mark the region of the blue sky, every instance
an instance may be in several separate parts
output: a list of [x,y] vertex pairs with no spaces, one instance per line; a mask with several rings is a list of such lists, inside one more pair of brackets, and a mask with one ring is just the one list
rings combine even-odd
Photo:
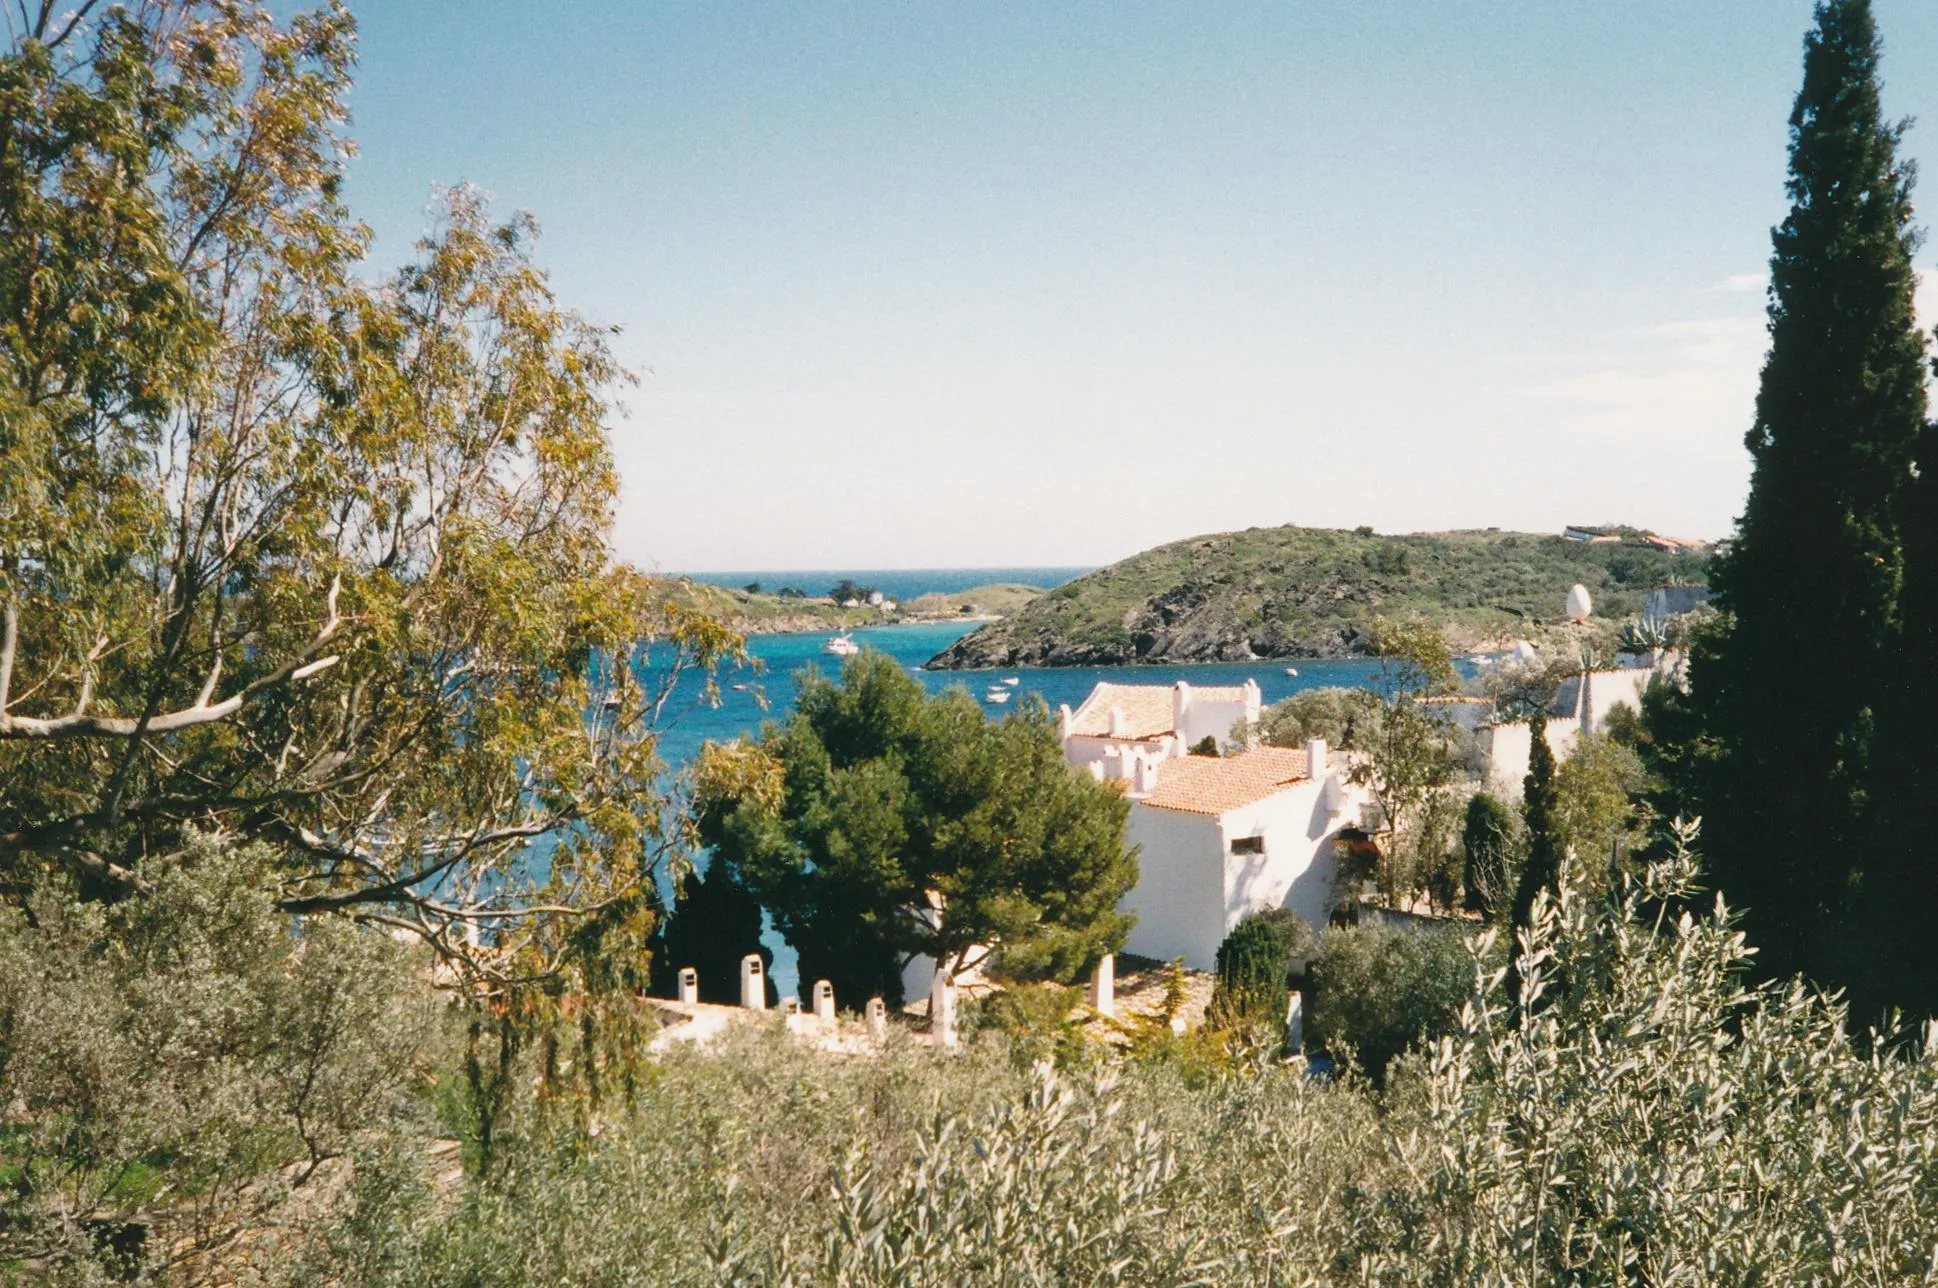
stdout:
[[[1726,534],[1744,496],[1770,226],[1782,217],[1785,126],[1811,10],[1807,0],[1516,0],[1288,0],[1275,4],[771,4],[365,0],[350,198],[392,260],[427,227],[431,185],[470,182],[541,221],[539,256],[563,301],[623,330],[616,349],[642,377],[614,431],[626,487],[616,537],[622,556],[661,569],[1101,563],[1196,532],[1287,523],[1407,530],[1625,521],[1693,537]],[[1938,156],[1938,4],[1880,0],[1887,111],[1930,121],[1909,135],[1912,157]]]

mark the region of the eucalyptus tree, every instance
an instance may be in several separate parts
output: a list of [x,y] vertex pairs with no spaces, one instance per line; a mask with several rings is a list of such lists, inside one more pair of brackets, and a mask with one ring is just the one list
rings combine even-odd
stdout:
[[[532,221],[494,222],[475,193],[453,192],[410,264],[380,281],[364,276],[369,236],[341,200],[354,23],[337,4],[279,19],[263,4],[167,0],[113,7],[85,1],[11,9],[0,63],[0,874],[17,890],[51,867],[75,874],[99,895],[126,896],[182,857],[191,830],[273,846],[276,901],[289,914],[340,913],[413,931],[495,983],[553,968],[569,943],[551,916],[597,908],[641,910],[642,877],[672,840],[651,730],[668,688],[613,684],[642,642],[660,641],[668,675],[737,647],[721,628],[678,610],[653,581],[612,561],[607,539],[618,484],[607,429],[623,376],[603,331],[558,304],[530,256]],[[496,951],[471,952],[482,926]]]

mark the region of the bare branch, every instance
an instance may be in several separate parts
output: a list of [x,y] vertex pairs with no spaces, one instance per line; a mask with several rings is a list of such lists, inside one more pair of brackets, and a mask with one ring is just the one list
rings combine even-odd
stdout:
[[18,627],[18,605],[16,600],[9,598],[0,617],[0,719],[4,719],[8,705],[16,652]]
[[[333,654],[318,658],[314,656],[336,632],[342,622],[337,607],[341,578],[334,579],[327,598],[328,618],[310,644],[282,667],[252,682],[220,702],[210,702],[221,668],[219,654],[194,706],[145,718],[90,716],[79,710],[65,717],[41,718],[8,715],[0,702],[0,738],[29,739],[53,739],[75,737],[136,737],[202,725],[228,718],[261,693],[285,684],[306,679],[334,665],[341,659]],[[0,657],[0,677],[10,678],[13,612],[10,604],[4,657]]]

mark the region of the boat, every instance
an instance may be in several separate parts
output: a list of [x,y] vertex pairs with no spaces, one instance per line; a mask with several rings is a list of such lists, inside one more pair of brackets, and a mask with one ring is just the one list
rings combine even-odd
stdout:
[[985,694],[985,700],[992,703],[1000,704],[1008,702],[1012,696],[1010,689],[999,684],[990,687]]
[[844,632],[834,636],[825,642],[821,649],[824,654],[844,657],[856,655],[862,651],[860,646],[856,644],[849,633]]
[[1287,676],[1296,678],[1299,674],[1296,668],[1290,667],[1285,667],[1283,673]]
[[743,692],[749,690],[751,686],[746,683],[735,683],[730,686],[735,691],[739,691]]
[[1001,683],[1006,686],[1013,688],[1017,687],[1020,683],[1020,677],[1012,677],[1005,677]]

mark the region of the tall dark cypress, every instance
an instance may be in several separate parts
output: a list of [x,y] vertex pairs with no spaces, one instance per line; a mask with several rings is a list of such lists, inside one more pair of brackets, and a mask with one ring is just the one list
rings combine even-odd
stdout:
[[1772,974],[1802,970],[1826,984],[1850,987],[1861,1008],[1893,1000],[1898,987],[1861,922],[1878,834],[1874,792],[1879,712],[1891,693],[1902,563],[1899,526],[1913,478],[1913,451],[1926,417],[1926,347],[1913,310],[1911,166],[1896,155],[1903,126],[1884,120],[1879,99],[1879,39],[1868,0],[1825,0],[1805,41],[1803,80],[1791,117],[1789,216],[1774,232],[1769,310],[1770,345],[1748,442],[1754,465],[1751,489],[1735,542],[1714,575],[1723,626],[1693,660],[1693,697],[1710,751],[1692,793],[1702,806],[1710,868],[1732,902],[1745,907],[1748,932]]
[[1555,781],[1556,761],[1546,735],[1547,712],[1539,707],[1530,717],[1530,768],[1524,779],[1522,811],[1527,833],[1527,856],[1514,893],[1510,926],[1514,937],[1505,989],[1510,1000],[1519,1000],[1520,980],[1516,959],[1519,952],[1519,936],[1531,926],[1535,900],[1544,889],[1552,896],[1560,895],[1565,853],[1559,836],[1558,791]]

